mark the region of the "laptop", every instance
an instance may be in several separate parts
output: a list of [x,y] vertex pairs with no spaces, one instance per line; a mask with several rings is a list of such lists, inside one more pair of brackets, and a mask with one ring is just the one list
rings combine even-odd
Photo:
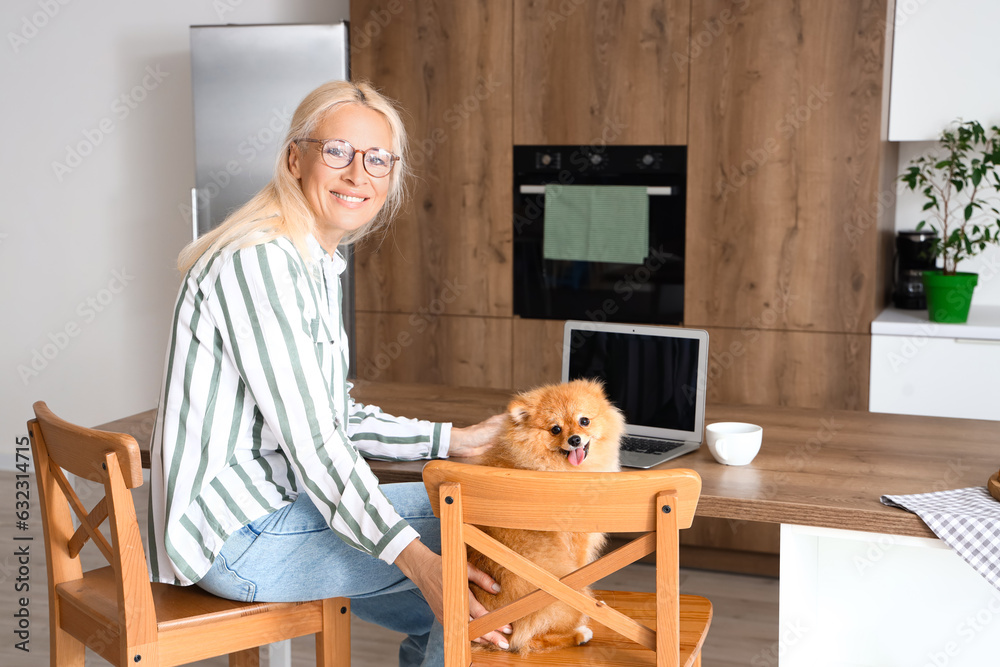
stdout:
[[625,414],[628,434],[622,440],[620,464],[627,467],[648,468],[699,449],[703,438],[709,339],[707,331],[663,326],[615,324],[577,321],[567,321],[564,330],[562,382],[588,377],[603,382],[608,398]]

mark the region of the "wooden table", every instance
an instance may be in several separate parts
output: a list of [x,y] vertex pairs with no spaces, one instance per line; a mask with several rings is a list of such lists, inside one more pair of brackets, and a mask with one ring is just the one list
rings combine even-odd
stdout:
[[[995,662],[995,646],[1000,645],[1000,594],[940,542],[916,515],[881,505],[880,495],[915,493],[983,485],[1000,464],[1000,422],[771,407],[709,405],[705,421],[748,421],[764,428],[762,451],[750,465],[735,468],[718,464],[705,447],[663,465],[695,469],[703,478],[703,490],[696,515],[730,520],[778,523],[781,531],[779,629],[776,646],[782,667],[844,664],[890,667],[921,664],[976,665]],[[511,395],[507,391],[408,384],[358,382],[352,394],[360,402],[378,405],[393,414],[470,425],[504,409]],[[132,434],[147,451],[155,415],[151,410],[98,427]],[[382,482],[419,481],[423,462],[369,462]],[[761,664],[773,664],[774,655],[756,656]]]
[[[762,451],[750,465],[739,467],[719,465],[705,447],[663,465],[695,469],[703,478],[703,490],[696,514],[726,519],[815,526],[922,537],[934,536],[918,517],[880,504],[880,496],[983,485],[1000,464],[1000,422],[892,415],[851,411],[823,411],[780,407],[708,405],[705,421],[745,421],[761,425],[764,431]],[[504,390],[358,381],[351,394],[360,402],[378,405],[391,414],[470,425],[504,409],[512,394]],[[103,429],[133,434],[143,450],[145,464],[156,411],[152,410],[99,426]],[[369,462],[382,482],[419,481],[424,462]]]

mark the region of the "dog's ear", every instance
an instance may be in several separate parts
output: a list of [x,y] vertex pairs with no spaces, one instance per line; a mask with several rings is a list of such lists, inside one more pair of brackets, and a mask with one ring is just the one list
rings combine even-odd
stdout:
[[530,415],[527,402],[520,397],[518,397],[511,401],[508,407],[508,414],[513,423],[520,425],[527,421]]

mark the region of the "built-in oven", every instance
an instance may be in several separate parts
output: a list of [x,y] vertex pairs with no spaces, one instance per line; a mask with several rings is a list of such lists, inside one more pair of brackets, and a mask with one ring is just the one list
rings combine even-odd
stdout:
[[[514,146],[513,276],[514,280],[514,313],[523,318],[600,320],[635,323],[680,324],[683,320],[685,227],[686,146]],[[641,262],[627,263],[547,258],[545,253],[546,213],[545,191],[548,184],[568,186],[645,186],[648,199],[648,251]],[[602,224],[616,224],[613,219]]]

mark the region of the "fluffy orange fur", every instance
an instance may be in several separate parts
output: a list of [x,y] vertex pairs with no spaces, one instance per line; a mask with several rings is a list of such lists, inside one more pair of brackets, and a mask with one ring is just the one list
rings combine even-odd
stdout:
[[[508,406],[508,422],[500,439],[485,457],[484,465],[545,471],[586,472],[610,472],[619,470],[619,443],[625,424],[622,414],[607,399],[601,384],[590,380],[577,381],[541,387],[518,395]],[[494,538],[558,577],[562,577],[591,562],[597,557],[605,542],[604,534],[534,531],[494,528],[483,528]],[[522,653],[566,647],[586,643],[593,635],[587,626],[588,617],[562,603],[554,603],[512,623],[513,631],[509,641],[510,650]],[[530,593],[535,587],[470,548],[469,561],[492,576],[501,586],[500,594],[488,594],[473,586],[476,597],[491,611]]]

